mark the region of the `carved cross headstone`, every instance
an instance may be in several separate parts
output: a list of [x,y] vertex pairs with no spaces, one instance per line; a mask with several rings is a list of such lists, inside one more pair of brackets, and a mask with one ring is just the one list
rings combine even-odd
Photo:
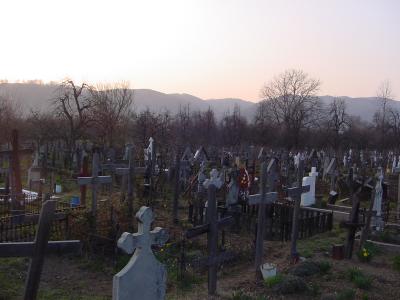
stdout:
[[138,222],[138,232],[133,234],[124,232],[118,241],[118,247],[128,254],[134,253],[128,264],[118,273],[113,277],[113,300],[156,300],[165,298],[167,273],[165,268],[155,257],[151,248],[153,245],[162,246],[167,242],[169,236],[166,230],[158,227],[151,231],[151,225],[154,220],[153,212],[150,207],[142,206],[136,215]]
[[[255,266],[256,272],[259,272],[259,268],[262,264],[263,254],[263,245],[265,228],[266,218],[266,204],[274,203],[277,199],[277,193],[273,191],[275,185],[274,183],[277,177],[276,170],[276,161],[273,157],[270,162],[268,166],[265,160],[261,165],[261,187],[260,194],[252,195],[248,196],[248,205],[258,205],[257,233],[256,241]],[[267,194],[267,180],[268,182],[268,188],[269,192]]]
[[304,169],[304,160],[299,159],[299,163],[297,173],[298,171],[297,178],[297,186],[287,189],[288,196],[294,200],[294,208],[292,225],[291,240],[291,259],[293,263],[297,263],[299,258],[297,250],[298,229],[299,218],[301,199],[301,195],[306,192],[310,191],[310,186],[302,186],[302,180]]

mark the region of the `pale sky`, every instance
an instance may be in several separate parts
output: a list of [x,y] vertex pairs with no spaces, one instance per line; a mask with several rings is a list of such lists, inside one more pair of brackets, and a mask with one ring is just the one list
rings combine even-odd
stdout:
[[133,88],[149,88],[168,93],[187,93],[203,98],[216,98],[235,97],[254,101],[258,101],[261,87],[275,75],[289,68],[301,69],[322,81],[320,95],[375,96],[379,84],[384,80],[390,80],[396,100],[400,98],[400,0],[304,0],[300,1],[234,0],[118,0],[107,1],[71,0],[66,1],[50,0],[2,0],[0,4],[0,79],[16,80],[41,79],[45,81],[58,80],[69,77],[77,81],[98,82],[128,80]]

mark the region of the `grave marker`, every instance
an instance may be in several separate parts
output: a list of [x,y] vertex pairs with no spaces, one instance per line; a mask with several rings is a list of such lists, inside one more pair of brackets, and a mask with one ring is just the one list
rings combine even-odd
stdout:
[[217,212],[216,193],[217,188],[221,188],[223,182],[218,176],[218,171],[214,168],[210,173],[210,179],[205,179],[204,185],[208,191],[207,214],[207,223],[188,230],[185,235],[188,240],[202,234],[207,233],[208,255],[207,263],[208,267],[208,291],[209,295],[213,295],[216,293],[217,283],[217,273],[218,265],[226,259],[226,255],[222,254],[218,256],[218,231],[224,227],[233,223],[233,217],[231,216],[218,220]]
[[151,225],[154,220],[154,216],[150,207],[142,206],[136,215],[138,222],[138,232],[133,234],[124,232],[118,241],[118,247],[128,254],[134,253],[128,264],[118,273],[113,277],[113,300],[160,300],[165,298],[167,273],[165,268],[155,257],[151,248],[153,245],[162,246],[166,243],[169,237],[166,230],[158,227],[151,231]]
[[[248,196],[248,205],[258,205],[257,232],[256,242],[255,265],[256,272],[260,271],[260,266],[262,265],[263,253],[263,247],[264,237],[266,218],[266,205],[273,203],[277,200],[277,193],[272,191],[274,188],[274,183],[277,177],[275,172],[276,168],[276,161],[273,157],[270,162],[268,166],[266,161],[262,162],[261,167],[261,184],[260,194],[252,195]],[[267,175],[269,180],[268,185],[269,193],[267,193]]]
[[[77,180],[78,184],[81,186],[91,185],[92,191],[92,197],[91,214],[94,219],[94,224],[96,223],[97,207],[97,193],[99,186],[103,185],[104,184],[111,184],[112,182],[112,177],[110,176],[98,176],[99,170],[99,155],[97,152],[93,153],[92,170],[92,176],[90,177],[78,177]],[[93,230],[96,231],[95,227],[95,224]]]
[[302,186],[302,178],[304,170],[304,160],[299,159],[298,163],[297,174],[297,187],[288,188],[287,191],[288,196],[294,200],[294,207],[292,227],[291,238],[291,259],[292,263],[297,263],[299,259],[297,248],[297,243],[299,227],[299,217],[300,209],[301,195],[306,192],[310,191],[310,186]]

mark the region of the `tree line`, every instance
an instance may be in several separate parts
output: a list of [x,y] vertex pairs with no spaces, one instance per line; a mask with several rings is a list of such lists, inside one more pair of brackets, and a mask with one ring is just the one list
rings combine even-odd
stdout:
[[393,97],[390,82],[386,81],[379,86],[377,93],[380,105],[375,114],[372,122],[366,122],[357,117],[349,115],[345,100],[337,97],[328,105],[324,106],[318,95],[321,83],[318,79],[312,78],[303,70],[287,70],[270,80],[261,90],[262,101],[258,102],[256,113],[253,120],[247,120],[241,113],[239,106],[235,106],[232,111],[228,111],[218,120],[210,106],[206,111],[192,110],[189,105],[181,106],[176,114],[167,110],[156,112],[148,110],[136,111],[134,107],[134,93],[125,82],[92,86],[87,83],[78,84],[69,79],[60,82],[53,98],[49,100],[49,109],[45,112],[32,110],[29,114],[23,114],[21,108],[6,95],[0,95],[0,142],[3,144],[9,141],[11,129],[19,128],[24,139],[36,141],[40,144],[62,140],[70,153],[74,152],[78,140],[89,140],[101,147],[120,147],[129,141],[144,149],[151,135],[162,147],[169,148],[191,146],[239,147],[245,145],[260,145],[290,149],[301,148],[323,148],[338,151],[349,148],[386,150],[384,149],[398,149],[400,141],[400,112],[390,105],[390,101]]

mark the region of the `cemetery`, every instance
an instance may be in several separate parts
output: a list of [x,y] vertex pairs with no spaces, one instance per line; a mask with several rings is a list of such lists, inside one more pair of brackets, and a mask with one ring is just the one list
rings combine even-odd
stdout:
[[10,0],[1,2],[0,93],[0,300],[390,300],[400,299],[400,0],[279,0],[98,0],[94,1]]
[[354,299],[379,299],[380,294],[389,299],[400,297],[399,277],[400,243],[399,170],[395,154],[377,159],[377,152],[370,152],[371,158],[366,160],[366,152],[351,150],[342,152],[343,158],[323,150],[301,150],[297,152],[256,146],[218,149],[178,147],[166,155],[161,143],[150,137],[144,150],[129,142],[122,148],[103,149],[87,143],[75,151],[73,165],[65,166],[62,147],[56,153],[32,144],[28,150],[22,150],[18,130],[13,130],[11,149],[2,152],[0,219],[0,299],[266,299],[284,297],[281,299]]

